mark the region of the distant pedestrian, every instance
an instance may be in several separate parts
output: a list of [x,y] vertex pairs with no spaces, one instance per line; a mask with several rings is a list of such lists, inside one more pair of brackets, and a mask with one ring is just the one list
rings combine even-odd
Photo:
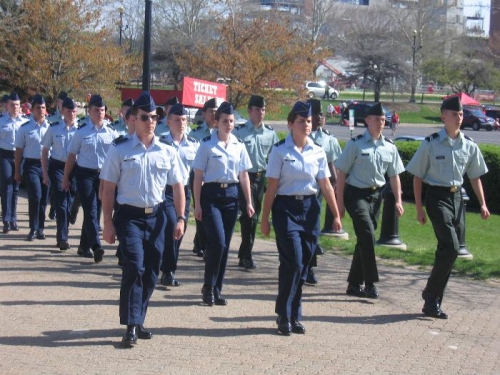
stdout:
[[392,135],[394,137],[396,133],[396,130],[399,125],[399,123],[400,119],[398,114],[397,114],[395,110],[392,115],[391,121],[391,125]]
[[334,112],[334,107],[332,103],[330,103],[327,108],[327,112],[329,116],[329,117],[333,118]]

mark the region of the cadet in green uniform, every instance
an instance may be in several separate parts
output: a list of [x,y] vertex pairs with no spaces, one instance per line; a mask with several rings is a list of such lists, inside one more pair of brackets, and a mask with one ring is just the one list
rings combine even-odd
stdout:
[[447,319],[448,315],[441,310],[444,291],[460,247],[460,239],[464,230],[463,213],[464,207],[463,200],[460,190],[463,183],[463,176],[467,174],[480,205],[481,217],[486,220],[490,215],[485,200],[480,177],[488,171],[481,152],[472,139],[460,132],[463,116],[462,106],[458,97],[454,97],[443,101],[441,108],[441,118],[444,124],[444,128],[425,139],[407,166],[407,171],[414,175],[413,183],[417,213],[417,220],[422,224],[426,224],[426,213],[423,207],[422,198],[422,184],[426,183],[425,206],[437,239],[437,246],[434,265],[422,295],[425,302],[422,312],[429,316],[442,319]]
[[[241,235],[242,241],[240,245],[238,256],[239,260],[239,266],[248,269],[252,269],[256,268],[252,253],[258,220],[261,208],[261,203],[263,198],[265,185],[265,173],[267,169],[267,160],[273,145],[277,143],[279,139],[272,127],[263,124],[266,103],[262,96],[252,95],[249,101],[248,107],[249,119],[244,125],[239,126],[234,129],[233,134],[244,143],[252,163],[252,167],[248,172],[250,180],[251,198],[255,213],[252,217],[248,217],[247,212],[243,209],[239,219],[241,227]],[[240,208],[245,205],[245,198],[240,187],[239,189]]]
[[[377,225],[376,221],[381,203],[381,189],[386,183],[385,176],[386,172],[395,198],[397,215],[401,216],[404,212],[401,199],[401,189],[399,175],[405,170],[397,150],[391,140],[382,136],[382,132],[385,124],[385,115],[379,102],[371,107],[365,120],[368,127],[364,134],[360,135],[347,143],[344,150],[335,163],[337,170],[337,188],[338,206],[341,218],[347,210],[352,219],[357,241],[348,279],[348,286],[346,293],[352,296],[374,298],[378,298],[379,294],[374,283],[379,281],[375,255],[375,230]],[[360,287],[365,282],[365,288]]]
[[122,102],[121,108],[118,115],[119,116],[118,120],[115,121],[113,126],[116,131],[119,135],[126,135],[128,132],[127,124],[124,118],[127,112],[132,106],[134,102],[131,98],[129,98]]

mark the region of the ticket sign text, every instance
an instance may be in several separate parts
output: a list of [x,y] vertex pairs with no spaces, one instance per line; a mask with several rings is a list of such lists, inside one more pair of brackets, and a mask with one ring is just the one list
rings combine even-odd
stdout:
[[226,101],[226,85],[197,79],[189,77],[184,77],[183,80],[182,101],[183,105],[201,108],[206,101],[213,98],[217,98],[222,101]]

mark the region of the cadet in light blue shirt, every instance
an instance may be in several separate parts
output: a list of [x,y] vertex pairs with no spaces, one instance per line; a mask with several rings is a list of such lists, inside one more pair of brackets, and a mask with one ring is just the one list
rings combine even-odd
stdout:
[[49,126],[45,118],[46,108],[45,100],[41,95],[37,94],[32,98],[32,110],[33,116],[30,122],[21,126],[17,132],[15,143],[16,148],[15,163],[15,179],[19,184],[21,180],[21,163],[24,158],[23,169],[23,173],[25,177],[28,195],[29,211],[29,223],[30,231],[27,238],[28,241],[33,241],[35,238],[45,240],[44,228],[45,220],[45,212],[47,204],[48,194],[48,185],[43,183],[43,177],[41,160],[42,148],[42,140]]
[[66,97],[63,102],[62,107],[63,122],[51,124],[42,140],[42,161],[43,179],[44,183],[48,185],[50,181],[53,196],[52,207],[55,211],[57,229],[56,233],[57,245],[60,251],[68,250],[70,247],[68,240],[68,229],[70,212],[76,192],[76,180],[73,175],[70,179],[71,185],[68,192],[62,189],[62,183],[64,175],[65,164],[68,154],[67,150],[72,139],[77,129],[77,107],[75,102],[70,97]]
[[58,96],[56,102],[56,108],[53,114],[47,117],[47,121],[50,123],[54,123],[57,122],[62,123],[63,121],[62,110],[62,106],[64,99],[69,96],[66,92],[62,91],[58,94]]
[[84,218],[78,251],[78,255],[94,259],[95,263],[102,262],[104,251],[101,246],[99,232],[100,202],[98,198],[99,186],[99,172],[103,165],[112,142],[118,135],[111,125],[105,125],[105,104],[100,95],[92,95],[89,102],[89,120],[80,126],[69,145],[62,187],[67,192],[70,186],[70,180],[74,167],[77,184],[77,188],[84,214]]
[[[184,177],[179,167],[180,159],[173,148],[161,142],[154,134],[157,118],[155,103],[148,92],[143,92],[133,105],[131,118],[135,125],[136,132],[131,138],[123,137],[111,148],[101,173],[101,178],[104,185],[102,193],[104,221],[103,239],[111,244],[118,238],[123,259],[122,277],[120,293],[120,324],[128,326],[121,342],[126,346],[136,345],[138,339],[152,339],[152,334],[143,327],[150,298],[157,282],[163,250],[166,221],[165,211],[162,207],[165,185],[170,184],[173,188],[176,212],[183,213],[185,200],[182,182]],[[185,221],[182,217],[177,221],[175,229],[175,238],[182,237]]]
[[17,201],[19,185],[15,179],[15,158],[14,154],[15,144],[15,138],[17,131],[21,125],[30,121],[20,113],[20,100],[19,96],[15,91],[9,95],[7,103],[8,113],[0,119],[0,193],[2,209],[3,233],[7,233],[11,230],[19,230],[17,223]]
[[298,101],[288,115],[288,123],[291,133],[283,140],[277,143],[270,153],[267,172],[268,184],[265,195],[261,223],[261,231],[267,237],[270,232],[269,216],[272,209],[272,221],[275,233],[279,259],[278,293],[275,306],[277,316],[278,332],[287,336],[292,332],[300,334],[305,333],[305,327],[300,323],[302,287],[308,271],[308,266],[316,249],[319,235],[320,205],[317,195],[320,188],[335,215],[334,229],[339,230],[341,225],[335,200],[335,194],[329,180],[330,175],[325,152],[321,147],[315,144],[309,136],[312,128],[311,107],[310,103]]
[[159,120],[157,125],[155,129],[155,135],[158,136],[166,135],[170,133],[170,129],[168,123],[168,119],[167,121],[168,114],[172,106],[176,104],[179,104],[179,99],[175,96],[166,101],[164,111],[166,116],[162,119]]
[[[187,123],[187,110],[180,104],[176,104],[171,107],[167,116],[168,122],[171,132],[167,135],[161,136],[161,141],[173,147],[179,155],[185,176],[183,180],[184,189],[186,200],[185,208],[182,214],[186,220],[184,231],[186,230],[191,198],[191,191],[189,183],[189,178],[192,165],[199,147],[199,142],[186,134]],[[168,184],[165,191],[165,207],[167,215],[167,223],[165,237],[165,248],[163,253],[161,284],[167,286],[179,286],[180,282],[174,277],[176,272],[180,246],[182,242],[182,237],[178,239],[174,239],[175,223],[177,222],[173,190],[172,186]]]
[[115,121],[113,126],[118,135],[125,135],[129,132],[128,131],[127,125],[124,117],[128,110],[132,107],[133,103],[133,99],[129,98],[125,100],[122,103],[118,116],[119,116],[118,120]]
[[206,247],[206,257],[204,283],[202,290],[202,298],[204,303],[210,305],[226,305],[227,301],[221,295],[230,243],[239,208],[237,183],[241,184],[246,203],[242,210],[246,210],[249,217],[253,216],[254,210],[251,200],[248,172],[252,165],[244,144],[231,133],[234,127],[234,110],[231,104],[224,101],[217,110],[215,117],[218,131],[202,141],[192,166],[194,170],[194,182],[195,218],[203,223],[208,240]]
[[[375,255],[375,230],[377,225],[376,221],[382,198],[380,190],[386,184],[385,175],[387,173],[396,204],[396,215],[401,216],[404,212],[401,199],[401,188],[399,174],[405,170],[396,147],[390,140],[381,134],[385,125],[385,115],[381,103],[376,103],[369,110],[366,120],[368,128],[365,133],[348,142],[339,158],[334,162],[337,169],[337,188],[339,212],[343,218],[346,208],[352,219],[357,238],[357,242],[348,279],[348,286],[346,291],[348,295],[359,297],[378,298],[379,294],[374,283],[379,281]],[[365,288],[360,287],[365,282]]]
[[[465,231],[464,213],[465,209],[461,189],[463,182],[463,176],[467,174],[480,205],[482,219],[486,220],[490,215],[485,199],[480,177],[488,171],[481,152],[473,140],[460,131],[463,118],[463,109],[458,95],[443,101],[441,108],[441,118],[444,124],[444,128],[425,139],[407,166],[407,171],[414,175],[413,184],[417,214],[417,220],[422,224],[427,223],[426,214],[429,216],[437,239],[437,246],[434,265],[422,295],[425,301],[422,311],[425,315],[446,320],[448,316],[441,308],[445,289],[457,256],[472,258],[466,249],[461,250],[460,243]],[[425,198],[426,213],[423,207],[422,198],[423,183],[427,184]]]

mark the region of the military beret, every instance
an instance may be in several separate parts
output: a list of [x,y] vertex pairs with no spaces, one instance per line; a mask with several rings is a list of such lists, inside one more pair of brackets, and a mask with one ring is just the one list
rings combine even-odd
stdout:
[[373,105],[372,105],[368,111],[367,115],[380,116],[385,116],[385,111],[384,113],[383,108],[380,102],[378,102]]
[[311,112],[313,116],[317,116],[321,114],[322,111],[321,104],[320,100],[316,99],[308,99],[309,104],[310,102],[311,108]]
[[68,96],[63,100],[62,107],[65,108],[73,110],[77,107],[75,102]]
[[187,111],[182,104],[178,103],[172,106],[169,111],[169,114],[172,114],[180,116],[187,115]]
[[134,102],[132,98],[128,98],[122,102],[122,106],[126,106],[131,107],[133,106]]
[[58,95],[57,99],[61,99],[64,100],[67,96],[68,98],[68,94],[66,92],[62,91],[58,94]]
[[45,101],[41,94],[37,94],[35,95],[34,95],[31,102],[32,104],[32,106],[38,105],[42,105],[45,104]]
[[92,95],[89,101],[89,106],[104,107],[106,106],[101,96],[96,94]]
[[458,96],[454,96],[443,101],[441,106],[441,110],[448,110],[457,111],[462,111],[463,109],[460,99]]
[[203,111],[205,111],[210,108],[212,109],[216,109],[220,106],[221,102],[220,99],[216,98],[212,98],[210,99],[204,103],[203,107]]
[[179,103],[179,99],[175,96],[169,99],[165,102],[165,106],[169,106],[174,105]]
[[257,107],[262,108],[266,106],[266,103],[264,97],[257,95],[252,95],[250,98],[248,105],[248,107],[252,107],[253,106]]
[[4,94],[6,95],[3,95],[2,99],[2,103],[4,103],[8,102],[9,98],[9,94]]
[[307,102],[301,101],[297,101],[294,105],[292,109],[293,112],[302,117],[307,118],[312,116],[311,104]]
[[156,111],[156,105],[150,93],[146,91],[143,91],[140,95],[135,101],[133,105],[134,108],[137,108],[142,110],[146,112],[152,112]]
[[234,114],[234,109],[231,103],[227,102],[224,102],[220,104],[220,105],[217,109],[217,110],[216,114],[220,115],[221,114],[227,114],[229,115]]
[[11,92],[9,96],[9,100],[14,101],[19,101],[20,99],[20,98],[17,92]]

